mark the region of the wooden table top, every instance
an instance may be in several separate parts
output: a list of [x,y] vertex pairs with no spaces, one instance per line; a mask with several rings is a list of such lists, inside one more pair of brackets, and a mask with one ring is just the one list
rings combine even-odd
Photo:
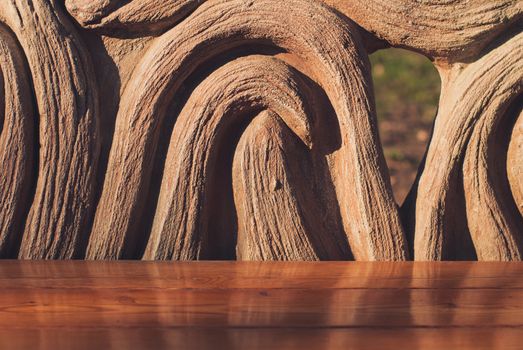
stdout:
[[316,263],[164,262],[1,261],[0,266],[0,349],[261,349],[512,349],[520,349],[523,345],[523,263],[385,263],[329,262]]

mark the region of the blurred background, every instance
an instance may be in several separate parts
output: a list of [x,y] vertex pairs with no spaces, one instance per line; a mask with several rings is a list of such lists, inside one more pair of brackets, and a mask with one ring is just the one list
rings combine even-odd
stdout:
[[437,71],[429,60],[423,56],[405,50],[392,48],[378,51],[370,56],[376,97],[377,112],[381,139],[390,173],[395,198],[398,203],[402,203],[410,188],[415,178],[418,166],[422,159],[431,133],[432,125],[437,109],[440,90],[440,79]]

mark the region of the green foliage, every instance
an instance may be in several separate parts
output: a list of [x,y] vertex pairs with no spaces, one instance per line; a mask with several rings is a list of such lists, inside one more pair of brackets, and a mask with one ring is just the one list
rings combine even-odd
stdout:
[[396,161],[404,161],[406,158],[406,156],[399,150],[395,148],[391,148],[393,149],[386,149],[385,151],[385,155],[387,159],[390,159]]
[[388,49],[379,51],[370,56],[372,67],[372,72],[376,97],[378,119],[389,119],[393,113],[402,115],[415,113],[423,121],[431,121],[435,115],[439,97],[440,87],[440,79],[438,73],[430,61],[423,56],[407,51],[399,49]]

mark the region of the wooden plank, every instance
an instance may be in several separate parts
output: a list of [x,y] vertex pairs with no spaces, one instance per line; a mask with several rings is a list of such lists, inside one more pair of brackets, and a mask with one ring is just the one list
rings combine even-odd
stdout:
[[434,349],[451,348],[470,349],[517,348],[523,338],[523,296],[522,281],[523,263],[370,263],[348,262],[324,263],[241,263],[229,262],[169,263],[50,261],[1,261],[0,266],[0,348],[18,349],[103,348],[137,348],[254,349],[355,348],[372,349],[389,347]]
[[106,327],[153,327],[158,328],[203,326],[246,327],[443,327],[505,326],[523,327],[523,290],[456,290],[348,289],[333,290],[315,289],[293,290],[275,289],[191,290],[106,288],[98,290],[52,288],[4,288],[0,294],[0,328],[37,327],[88,327],[94,325]]
[[69,349],[82,350],[105,349],[155,349],[230,350],[239,349],[243,350],[270,349],[302,350],[319,349],[356,349],[365,350],[388,349],[422,349],[426,350],[461,349],[501,349],[506,350],[521,349],[521,339],[523,335],[522,330],[509,328],[483,329],[306,329],[218,329],[214,328],[200,329],[139,329],[101,329],[61,330],[58,334],[56,330],[4,331],[0,330],[0,348],[14,350],[41,349]]
[[0,289],[15,285],[19,287],[43,287],[51,285],[57,288],[127,288],[131,282],[135,288],[165,288],[178,289],[189,288],[212,289],[219,288],[290,289],[299,288],[346,289],[357,288],[373,289],[388,288],[437,289],[441,288],[450,289],[490,288],[523,289],[523,264],[518,263],[496,262],[481,263],[473,262],[398,262],[393,264],[384,262],[144,262],[129,261],[114,263],[94,261],[1,261],[0,266]]

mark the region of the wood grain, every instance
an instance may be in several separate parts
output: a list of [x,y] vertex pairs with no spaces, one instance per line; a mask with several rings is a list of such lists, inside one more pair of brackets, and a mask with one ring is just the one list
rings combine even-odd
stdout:
[[[507,150],[499,145],[504,143],[497,136],[500,123],[505,119],[515,117],[506,111],[521,97],[523,89],[523,33],[519,33],[475,62],[465,67],[457,66],[451,70],[442,73],[443,89],[431,143],[428,148],[424,168],[416,185],[416,205],[412,208],[416,218],[414,240],[415,260],[450,260],[464,257],[463,251],[470,249],[452,236],[466,236],[469,230],[478,260],[520,260],[523,249],[523,219],[512,200],[504,164],[498,166],[495,162],[506,158]],[[461,255],[452,256],[453,245]],[[463,208],[466,213],[464,218],[459,209]]]
[[[200,237],[210,233],[203,226],[207,208],[185,200],[185,189],[210,181],[207,175],[227,167],[222,162],[204,172],[205,157],[195,157],[192,166],[201,170],[180,179],[181,188],[174,199],[169,180],[177,173],[184,174],[184,162],[176,169],[178,159],[191,158],[193,148],[201,153],[204,148],[235,147],[235,139],[221,136],[221,130],[212,128],[213,123],[205,123],[208,110],[216,114],[211,120],[220,120],[220,113],[227,115],[227,94],[206,94],[202,87],[215,79],[219,69],[204,78],[185,104],[181,96],[181,91],[194,83],[199,70],[208,70],[220,61],[219,57],[235,50],[267,47],[274,51],[287,53],[289,61],[296,62],[318,86],[313,92],[327,96],[338,119],[328,139],[338,130],[341,145],[325,155],[334,186],[343,227],[354,256],[359,260],[404,260],[408,258],[407,245],[387,174],[385,160],[378,140],[376,114],[373,106],[368,57],[357,27],[332,9],[316,1],[295,0],[282,2],[271,0],[246,1],[242,0],[228,1],[205,1],[187,19],[154,40],[137,62],[133,62],[134,69],[122,93],[102,192],[97,208],[86,256],[90,259],[109,259],[136,258],[137,242],[141,241],[140,220],[148,204],[156,207],[155,222],[150,233],[151,243],[144,258],[203,259]],[[165,162],[165,172],[158,202],[146,203],[144,199],[150,191],[155,155],[158,150],[161,129],[165,127],[171,106],[177,102],[185,105],[175,123],[170,145],[176,156],[169,154]],[[266,95],[281,97],[280,80],[273,81],[266,66],[264,77],[273,87],[267,88],[259,82],[250,82],[245,78],[249,71],[236,70],[235,75],[241,89],[253,85],[261,99]],[[199,141],[200,149],[191,143],[174,145],[172,141],[180,134],[188,141]],[[196,134],[186,134],[179,131],[187,117],[190,115],[190,129]],[[276,108],[274,103],[259,103],[256,107],[274,112]],[[311,113],[306,116],[316,120],[315,125],[322,123],[320,113]],[[248,99],[241,107],[251,113],[252,101]],[[314,130],[300,128],[297,136],[305,136]],[[202,111],[191,107],[194,100],[200,101]],[[200,198],[211,197],[199,185]],[[291,82],[282,81],[289,85],[283,92],[294,91]],[[221,189],[215,189],[222,197],[228,194]],[[170,239],[174,232],[182,238]],[[221,255],[216,258],[227,259],[231,256]],[[316,40],[323,36],[330,40]],[[307,95],[300,90],[298,96]],[[177,215],[170,216],[174,209]]]
[[[0,2],[0,209],[0,257],[28,259],[161,260],[311,260],[401,261],[408,260],[523,260],[521,116],[523,88],[523,2],[516,0],[163,0],[5,0]],[[378,131],[369,54],[387,46],[404,48],[427,56],[438,70],[442,80],[441,98],[425,159],[405,203],[395,203]]]
[[409,0],[390,0],[386,1],[376,0],[322,0],[326,3],[338,9],[371,33],[395,46],[410,48],[423,53],[442,62],[469,62],[480,56],[481,51],[497,36],[512,25],[519,25],[523,12],[523,6],[519,0],[499,0],[495,1],[481,0],[474,1],[450,0],[442,2],[438,0],[429,0],[421,2]]
[[31,100],[31,91],[29,75],[23,54],[14,36],[4,25],[0,24],[0,164],[2,164],[2,176],[0,180],[0,257],[16,257],[21,238],[19,232],[23,230],[22,221],[30,205],[30,189],[32,182],[34,154],[33,144],[34,130],[36,126],[34,110]]
[[505,328],[483,329],[350,329],[222,329],[213,328],[193,329],[169,329],[155,330],[139,328],[105,330],[95,329],[73,330],[62,330],[58,338],[54,330],[34,330],[24,331],[12,330],[0,331],[0,346],[16,350],[37,349],[68,349],[89,350],[109,347],[113,349],[194,349],[199,350],[214,349],[219,350],[242,349],[279,349],[292,350],[315,349],[360,349],[365,350],[406,348],[435,350],[448,349],[520,349],[522,332],[518,329]]
[[[34,102],[38,113],[38,165],[36,185],[30,210],[25,219],[24,229],[16,231],[18,236],[23,233],[19,252],[16,246],[8,254],[18,253],[19,258],[30,259],[51,259],[79,257],[83,255],[89,227],[88,223],[93,210],[94,183],[99,152],[98,133],[98,91],[89,55],[73,25],[54,1],[35,0],[19,1],[0,1],[0,19],[15,35],[25,55],[31,73],[34,98],[27,98],[27,91],[17,97],[26,108],[32,108]],[[5,168],[5,173],[16,172],[19,167]]]
[[514,263],[402,263],[318,262],[314,263],[268,262],[200,262],[196,263],[120,262],[79,262],[5,261],[0,264],[0,347],[5,348],[34,348],[47,349],[76,348],[134,348],[259,349],[274,348],[289,349],[308,348],[335,349],[344,347],[368,349],[389,347],[435,349],[447,348],[476,349],[516,348],[523,333],[523,265]]

